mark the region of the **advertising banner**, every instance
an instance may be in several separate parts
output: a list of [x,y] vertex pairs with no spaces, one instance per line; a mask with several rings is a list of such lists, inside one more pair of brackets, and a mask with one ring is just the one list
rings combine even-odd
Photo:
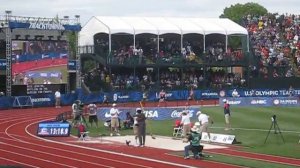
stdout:
[[20,28],[30,29],[45,30],[64,30],[75,31],[79,31],[81,30],[81,26],[79,25],[63,25],[60,23],[54,23],[35,22],[29,23],[23,22],[25,23],[15,21],[11,21],[9,22],[9,26],[11,29]]
[[[181,119],[181,114],[184,109],[185,108],[145,108],[144,111],[144,113],[148,119],[153,120],[166,120],[177,119]],[[97,115],[99,119],[105,121],[110,120],[110,108],[98,108]],[[119,118],[122,120],[126,119],[126,112],[130,112],[132,116],[133,114],[134,116],[136,108],[118,108],[118,109],[120,113]],[[196,119],[196,114],[198,110],[199,112],[199,108],[188,108],[189,113],[190,117]]]
[[229,104],[235,106],[298,106],[300,105],[299,98],[297,97],[240,97],[238,98],[229,97],[225,98],[220,98],[219,100],[219,104],[221,105],[225,104],[223,103],[224,99],[228,101]]
[[77,61],[75,60],[69,60],[68,63],[68,70],[71,71],[76,71],[76,67]]
[[300,96],[300,89],[295,89],[295,88],[293,89],[280,89],[276,90],[268,89],[237,89],[227,90],[222,90],[219,92],[219,96],[222,97],[285,97],[296,96]]
[[203,132],[202,134],[201,141],[204,141],[209,142],[209,141],[217,143],[228,144],[233,144],[235,139],[235,135],[220,134],[210,133],[210,138],[211,136],[210,140],[206,132]]

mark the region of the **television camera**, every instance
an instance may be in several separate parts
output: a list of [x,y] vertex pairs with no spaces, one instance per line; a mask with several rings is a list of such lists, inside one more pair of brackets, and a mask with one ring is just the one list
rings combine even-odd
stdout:
[[265,144],[267,140],[272,129],[274,129],[274,134],[278,134],[278,133],[280,134],[283,141],[285,143],[284,139],[278,124],[277,121],[277,116],[275,115],[274,114],[271,118],[272,124],[271,122],[271,126],[269,130],[265,140],[264,142]]

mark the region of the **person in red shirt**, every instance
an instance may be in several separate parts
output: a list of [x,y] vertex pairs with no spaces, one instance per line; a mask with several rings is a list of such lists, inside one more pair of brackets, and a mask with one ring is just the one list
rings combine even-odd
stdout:
[[77,129],[78,129],[78,137],[81,138],[81,134],[83,134],[82,137],[85,138],[86,137],[86,133],[87,133],[85,125],[84,126],[83,122],[80,122]]
[[226,131],[231,129],[230,118],[231,114],[230,113],[230,103],[229,105],[228,100],[224,99],[223,101],[224,105],[224,109],[225,121],[226,124],[225,129]]

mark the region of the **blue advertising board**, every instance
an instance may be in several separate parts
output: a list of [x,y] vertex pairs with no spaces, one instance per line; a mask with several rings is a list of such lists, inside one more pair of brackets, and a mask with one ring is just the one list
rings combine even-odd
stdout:
[[[287,97],[292,95],[295,96],[299,96],[300,94],[300,89],[295,89],[291,90],[287,89],[233,89],[231,90],[221,90],[219,93],[220,97]],[[235,90],[235,95],[234,93]]]
[[65,136],[69,136],[70,134],[70,129],[71,127],[69,123],[68,122],[64,123],[60,122],[42,122],[38,124],[37,135],[40,136],[46,137],[47,136],[55,137],[58,136],[58,137]]
[[226,99],[230,105],[237,106],[300,106],[300,102],[298,97],[240,97],[236,98],[232,97],[227,97],[225,98],[220,98],[219,100],[219,104],[221,105],[225,104],[223,103],[224,99]]
[[[155,120],[162,120],[181,119],[181,114],[183,110],[186,110],[183,108],[145,108],[143,112],[148,119]],[[110,120],[110,108],[99,108],[97,112],[97,115],[99,119],[105,121]],[[125,120],[126,118],[126,112],[130,112],[132,116],[133,114],[134,116],[136,108],[118,108],[118,109],[120,113],[119,117],[121,120]],[[189,113],[190,117],[196,119],[196,113],[201,109],[197,108],[188,108]]]
[[52,23],[34,22],[29,23],[25,22],[11,21],[9,22],[9,26],[11,29],[20,28],[30,29],[45,30],[62,30],[75,31],[79,31],[81,30],[81,26],[80,24],[72,25],[68,25],[57,23]]
[[76,71],[76,67],[77,61],[75,60],[69,60],[68,63],[68,70],[71,71]]

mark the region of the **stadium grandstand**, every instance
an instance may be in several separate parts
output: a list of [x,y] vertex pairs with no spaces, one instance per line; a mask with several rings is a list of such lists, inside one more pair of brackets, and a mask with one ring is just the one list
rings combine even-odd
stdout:
[[[297,47],[298,43],[292,40],[299,37],[291,30],[298,30],[289,16],[268,15],[259,17],[253,16],[246,16],[240,25],[228,19],[222,18],[215,19],[195,18],[127,17],[112,17],[96,16],[91,18],[80,33],[80,50],[82,61],[93,60],[97,62],[93,69],[87,69],[83,73],[84,82],[91,91],[107,90],[117,91],[125,89],[130,90],[145,90],[154,89],[158,90],[162,88],[169,90],[190,88],[201,89],[211,88],[216,90],[238,88],[263,88],[267,87],[280,88],[288,88],[291,82],[297,88],[299,61]],[[238,44],[231,44],[233,40],[238,38]],[[281,21],[291,23],[281,25]],[[269,83],[275,84],[269,87]]]
[[[7,12],[5,16],[1,16],[0,49],[1,65],[0,78],[7,83],[0,83],[0,91],[7,95],[18,96],[37,94],[39,89],[45,94],[53,94],[54,90],[59,90],[64,94],[75,93],[79,89],[85,94],[96,93],[95,102],[102,102],[106,95],[112,101],[138,101],[146,93],[149,101],[155,101],[160,90],[164,89],[170,96],[169,100],[187,99],[189,90],[195,90],[196,99],[218,99],[223,90],[230,95],[232,90],[245,91],[256,89],[281,89],[298,88],[300,84],[299,78],[300,54],[299,50],[300,44],[298,39],[299,29],[297,25],[299,18],[292,15],[269,14],[265,16],[245,16],[238,24],[226,18],[134,17],[93,16],[82,28],[74,30],[72,26],[80,26],[79,16],[74,21],[68,17],[43,19],[30,17],[13,16]],[[71,99],[65,100],[65,104],[71,104],[74,99],[81,95],[77,95]],[[77,36],[75,42],[69,39],[69,33]],[[27,23],[30,27],[17,27]]]

